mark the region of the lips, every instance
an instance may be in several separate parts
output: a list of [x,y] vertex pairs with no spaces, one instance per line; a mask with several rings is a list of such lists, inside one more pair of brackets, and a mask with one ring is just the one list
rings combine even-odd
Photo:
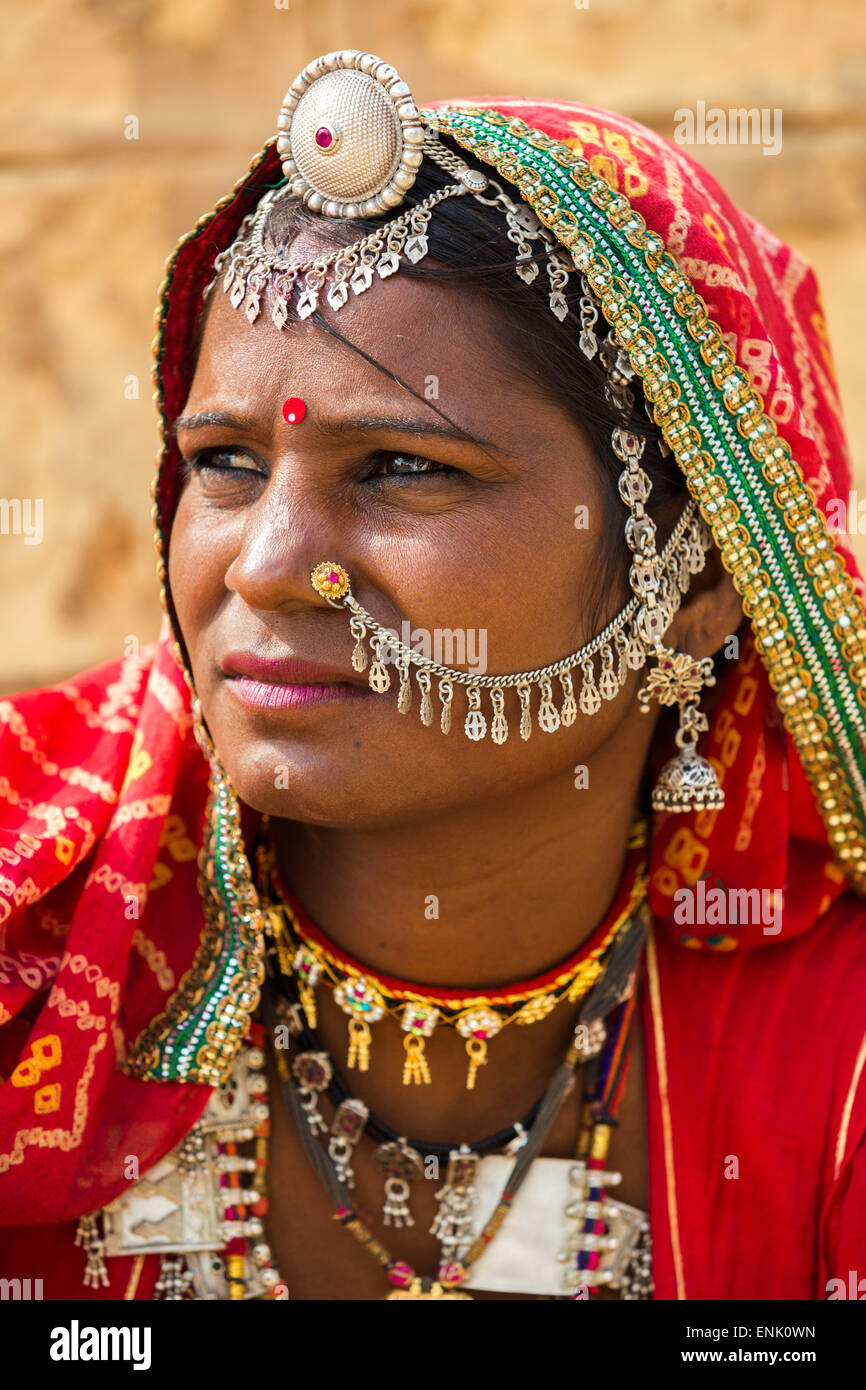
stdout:
[[268,658],[249,653],[231,653],[223,659],[220,665],[228,687],[244,705],[258,709],[281,710],[365,699],[372,693],[368,685],[348,678],[345,673],[323,664],[294,658]]
[[322,685],[342,683],[358,684],[344,671],[315,662],[294,658],[276,658],[258,657],[254,653],[229,653],[220,664],[223,674],[229,678],[244,678],[275,685]]

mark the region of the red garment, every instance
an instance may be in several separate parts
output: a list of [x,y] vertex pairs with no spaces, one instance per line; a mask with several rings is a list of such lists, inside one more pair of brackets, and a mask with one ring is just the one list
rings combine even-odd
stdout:
[[[704,751],[716,761],[727,797],[724,812],[660,817],[652,833],[651,904],[658,924],[648,950],[644,999],[654,1276],[657,1298],[824,1298],[827,1280],[858,1269],[866,1243],[866,943],[863,906],[846,888],[754,649],[746,640],[720,690]],[[0,1276],[43,1277],[45,1298],[151,1296],[157,1259],[109,1261],[111,1288],[92,1292],[79,1285],[84,1255],[71,1244],[75,1217],[103,1205],[125,1189],[130,1155],[142,1173],[186,1133],[207,1101],[208,1087],[130,1080],[115,1065],[146,1023],[163,1009],[193,957],[203,924],[195,857],[200,846],[208,771],[191,734],[188,690],[166,635],[150,652],[0,705],[0,1077],[0,1240]],[[848,493],[850,474],[816,281],[798,256],[738,209],[686,153],[626,119],[569,104],[490,103],[577,147],[663,237],[737,350],[821,503]],[[269,146],[235,194],[177,252],[164,304],[160,380],[166,424],[176,418],[188,391],[187,358],[202,286],[212,277],[212,260],[278,170]],[[760,922],[720,932],[675,921],[675,892],[700,878],[721,889],[785,887],[784,921],[779,935],[766,935]],[[168,443],[158,494],[162,531],[169,534],[178,489],[176,449]]]

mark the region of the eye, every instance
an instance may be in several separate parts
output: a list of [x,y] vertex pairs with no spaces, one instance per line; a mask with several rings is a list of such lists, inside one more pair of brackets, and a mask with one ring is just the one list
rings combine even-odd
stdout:
[[249,474],[264,475],[264,471],[250,455],[242,450],[229,447],[211,447],[199,451],[190,458],[183,461],[184,470],[187,475],[209,473],[213,475],[240,474]]
[[378,484],[394,481],[410,481],[418,478],[447,477],[451,480],[455,480],[463,476],[460,470],[453,467],[422,456],[411,454],[391,454],[379,454],[370,471],[366,476],[368,481]]

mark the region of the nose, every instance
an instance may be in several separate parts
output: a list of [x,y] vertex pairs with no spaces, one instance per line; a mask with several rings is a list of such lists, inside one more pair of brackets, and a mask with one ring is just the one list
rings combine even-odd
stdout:
[[269,487],[246,516],[237,553],[225,572],[226,589],[237,594],[250,608],[260,612],[287,612],[300,607],[328,607],[327,598],[312,587],[310,575],[322,558],[340,555],[345,550],[345,540],[321,494],[297,487],[288,492]]

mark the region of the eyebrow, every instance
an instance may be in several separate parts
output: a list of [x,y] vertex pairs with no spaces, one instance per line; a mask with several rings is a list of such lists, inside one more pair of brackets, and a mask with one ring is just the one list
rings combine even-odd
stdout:
[[177,417],[171,429],[172,436],[176,436],[181,431],[193,431],[208,427],[223,427],[245,432],[252,432],[256,426],[251,417],[237,416],[221,411],[206,411]]
[[[501,445],[481,438],[468,431],[444,421],[416,418],[381,416],[358,416],[337,419],[324,417],[317,418],[316,427],[321,433],[334,438],[354,433],[390,432],[415,437],[434,436],[471,444],[482,449],[492,449],[503,454],[511,453]],[[180,431],[193,431],[209,427],[221,427],[247,433],[256,433],[260,423],[251,417],[220,411],[206,411],[193,414],[178,416],[170,432],[175,436]]]

